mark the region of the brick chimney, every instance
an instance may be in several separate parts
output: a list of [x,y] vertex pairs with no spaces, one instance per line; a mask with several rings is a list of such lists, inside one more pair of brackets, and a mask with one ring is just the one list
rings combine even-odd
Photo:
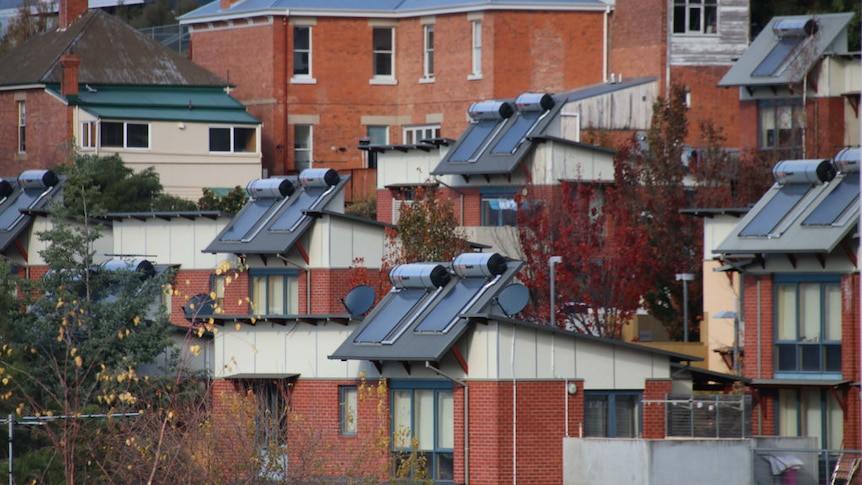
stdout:
[[220,9],[223,10],[228,10],[231,6],[231,5],[237,1],[238,0],[220,0]]
[[72,53],[64,53],[60,58],[59,62],[62,67],[61,94],[64,97],[77,96],[79,92],[78,87],[79,79],[78,81],[80,60],[76,54]]
[[59,30],[65,30],[77,18],[87,12],[89,7],[88,0],[59,0]]

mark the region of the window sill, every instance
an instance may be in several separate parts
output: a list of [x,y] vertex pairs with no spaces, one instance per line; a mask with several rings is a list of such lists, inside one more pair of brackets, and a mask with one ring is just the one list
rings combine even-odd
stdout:
[[316,78],[308,77],[302,76],[304,77],[295,77],[291,78],[290,83],[291,84],[317,84],[317,82]]
[[474,80],[481,80],[482,78],[482,74],[480,73],[475,73],[467,76],[467,79],[471,81]]
[[396,85],[398,84],[396,79],[392,77],[375,77],[369,80],[369,85]]
[[428,77],[426,77],[420,78],[418,82],[421,84],[433,83],[437,80],[432,76]]
[[25,152],[16,152],[15,156],[15,160],[18,161],[27,160],[27,153]]

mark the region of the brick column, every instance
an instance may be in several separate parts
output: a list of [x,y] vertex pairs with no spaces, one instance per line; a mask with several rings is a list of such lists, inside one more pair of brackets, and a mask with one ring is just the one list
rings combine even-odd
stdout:
[[672,383],[671,379],[647,379],[645,382],[645,387],[643,395],[643,432],[642,434],[644,439],[664,439],[666,430],[665,419],[665,404],[660,402],[653,402],[665,400],[671,392],[672,387]]

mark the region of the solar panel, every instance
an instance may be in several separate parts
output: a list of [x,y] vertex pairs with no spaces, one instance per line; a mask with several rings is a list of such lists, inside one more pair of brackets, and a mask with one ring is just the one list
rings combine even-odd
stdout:
[[522,112],[515,120],[511,127],[505,132],[492,150],[491,154],[506,154],[514,152],[521,142],[538,120],[542,113],[534,111],[532,112]]
[[810,189],[812,185],[804,184],[789,184],[781,187],[779,191],[773,197],[754,217],[749,223],[739,234],[741,236],[759,236],[764,237],[769,235],[773,230],[786,216],[796,205],[799,201]]
[[416,328],[416,332],[444,332],[448,330],[465,308],[470,301],[481,292],[487,282],[485,278],[470,278],[459,280],[446,296],[436,305]]
[[240,241],[254,227],[257,222],[261,220],[268,211],[274,206],[277,199],[267,198],[255,200],[247,205],[234,219],[229,227],[219,239],[223,241]]
[[305,188],[298,196],[294,195],[295,200],[278,218],[269,230],[282,231],[293,231],[297,225],[305,215],[302,211],[312,209],[326,191],[326,188]]
[[775,75],[777,70],[785,61],[796,46],[799,45],[803,38],[799,37],[789,37],[780,39],[779,41],[755,69],[751,75],[754,77],[765,77]]
[[475,124],[467,134],[465,139],[460,143],[449,158],[449,162],[465,162],[470,161],[488,137],[494,132],[496,127],[506,120],[482,120]]
[[376,315],[369,321],[367,325],[354,340],[356,343],[381,343],[391,332],[397,328],[399,323],[406,318],[408,318],[413,309],[422,299],[427,292],[425,288],[409,288],[398,291]]
[[11,230],[24,215],[20,211],[31,208],[47,191],[39,190],[23,190],[5,211],[0,215],[0,230]]
[[858,174],[852,173],[841,181],[827,196],[815,210],[811,212],[807,218],[803,221],[803,225],[832,225],[846,210],[852,204],[856,203],[860,193]]

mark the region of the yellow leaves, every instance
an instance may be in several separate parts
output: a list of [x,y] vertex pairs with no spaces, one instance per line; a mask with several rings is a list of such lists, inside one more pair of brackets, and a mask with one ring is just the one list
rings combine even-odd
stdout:
[[235,330],[237,330],[237,331],[241,330],[241,325],[238,321],[235,325]]
[[72,348],[70,354],[72,356],[73,356],[77,355],[78,349],[76,348]]
[[8,377],[4,377],[2,380],[2,384],[4,385],[8,385],[9,381],[9,379]]
[[81,368],[83,364],[83,362],[81,356],[76,356],[74,360],[75,361],[76,367]]
[[63,307],[64,303],[62,298],[58,298],[56,306],[56,309]]
[[201,346],[196,344],[197,345],[192,345],[189,349],[191,353],[195,356],[200,356],[202,352],[202,350]]
[[124,334],[122,330],[118,330],[117,333],[118,338],[121,340],[124,338]]
[[199,327],[196,331],[198,337],[201,338],[202,338],[205,332],[205,331],[204,327]]
[[19,403],[19,404],[16,408],[16,414],[19,416],[23,415],[25,408],[25,404],[23,403]]
[[137,326],[138,326],[141,320],[141,317],[139,316],[135,316],[133,320],[134,325]]

